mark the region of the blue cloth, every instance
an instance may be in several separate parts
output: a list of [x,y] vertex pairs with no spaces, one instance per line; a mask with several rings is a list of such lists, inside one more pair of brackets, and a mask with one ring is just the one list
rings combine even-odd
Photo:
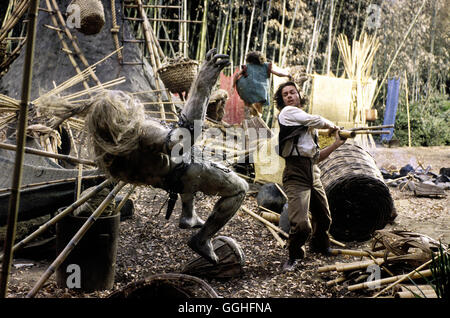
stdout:
[[268,95],[269,75],[268,71],[269,67],[269,63],[265,63],[260,65],[252,64],[247,64],[247,78],[243,74],[236,83],[236,88],[238,93],[242,100],[250,104],[259,102],[265,104],[263,105],[268,105],[270,100]]
[[[384,120],[383,125],[395,125],[395,121],[398,103],[399,93],[400,81],[399,77],[398,79],[388,79],[388,89],[387,93],[386,106],[384,116]],[[390,131],[389,135],[381,135],[381,141],[388,141],[392,139],[394,128],[387,129]]]

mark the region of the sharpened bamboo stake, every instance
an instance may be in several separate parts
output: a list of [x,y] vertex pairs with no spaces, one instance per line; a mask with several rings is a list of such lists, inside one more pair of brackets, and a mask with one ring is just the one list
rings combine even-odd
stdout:
[[[92,191],[88,193],[56,215],[56,216],[49,220],[28,236],[22,240],[13,247],[13,251],[18,250],[31,241],[47,230],[67,215],[73,211],[84,203],[89,199],[97,194],[104,188],[109,185],[112,181],[111,179],[107,179],[100,184],[96,186]],[[0,259],[1,261],[4,255],[0,255]]]
[[[82,159],[66,155],[57,154],[40,150],[39,150],[32,148],[25,147],[24,149],[25,153],[47,157],[58,159],[65,160],[72,163],[80,163],[89,165],[93,166],[97,166],[95,162],[90,160]],[[2,143],[0,143],[0,148],[8,150],[16,151],[18,146]]]
[[107,206],[114,198],[117,194],[126,184],[121,180],[108,195],[87,220],[80,229],[74,236],[64,249],[41,277],[40,279],[33,288],[27,295],[26,298],[33,298],[47,280],[59,267],[69,254],[82,238],[87,231],[97,219],[101,214]]

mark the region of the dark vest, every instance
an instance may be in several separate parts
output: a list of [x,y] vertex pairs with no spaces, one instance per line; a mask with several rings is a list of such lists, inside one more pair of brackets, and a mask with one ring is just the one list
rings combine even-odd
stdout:
[[[278,153],[281,157],[286,158],[292,155],[294,149],[298,150],[297,151],[297,155],[300,155],[300,152],[297,148],[299,137],[307,132],[308,126],[303,125],[289,126],[282,125],[278,119],[278,121],[280,128],[278,139],[279,143]],[[314,135],[314,142],[318,145],[317,135]]]

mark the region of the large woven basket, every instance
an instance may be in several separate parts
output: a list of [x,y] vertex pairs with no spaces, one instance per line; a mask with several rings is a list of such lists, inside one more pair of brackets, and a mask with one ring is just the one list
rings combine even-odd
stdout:
[[362,148],[348,142],[336,150],[325,160],[318,164],[321,171],[321,180],[327,195],[332,219],[330,232],[336,239],[344,241],[363,241],[368,239],[373,235],[374,231],[384,228],[386,224],[393,220],[396,215],[392,198],[388,188],[372,156]]
[[72,0],[70,5],[78,5],[80,10],[80,26],[77,30],[86,35],[93,35],[99,33],[105,23],[105,19],[104,10],[101,0]]
[[181,62],[169,64],[163,66],[157,70],[158,73],[165,86],[170,92],[175,93],[189,92],[189,90],[197,74],[198,68],[198,62],[193,60],[189,61]]

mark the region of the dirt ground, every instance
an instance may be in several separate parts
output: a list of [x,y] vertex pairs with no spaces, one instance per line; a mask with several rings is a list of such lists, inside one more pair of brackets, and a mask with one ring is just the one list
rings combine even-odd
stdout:
[[[239,277],[228,279],[203,279],[222,298],[360,298],[370,296],[370,292],[348,291],[346,285],[327,286],[326,282],[336,278],[337,274],[331,272],[317,273],[318,267],[331,264],[359,260],[349,256],[323,256],[307,251],[307,255],[294,272],[282,272],[281,267],[287,256],[287,250],[280,247],[267,228],[248,214],[240,210],[218,234],[233,238],[240,245],[245,255],[243,274]],[[141,186],[131,197],[134,201],[135,207],[134,217],[120,223],[120,236],[117,255],[115,282],[112,290],[102,291],[87,294],[73,289],[61,289],[57,287],[53,274],[35,297],[42,298],[104,298],[132,282],[136,282],[152,275],[159,275],[165,273],[180,273],[186,263],[198,257],[185,245],[193,230],[182,230],[178,228],[178,217],[182,206],[178,201],[170,221],[165,220],[165,208],[160,212],[161,205],[166,201],[166,192]],[[450,243],[450,224],[449,197],[450,191],[446,190],[446,198],[419,198],[409,191],[401,191],[397,188],[389,187],[398,215],[394,224],[388,225],[385,229],[402,229],[425,234],[446,244]],[[380,148],[371,150],[379,168],[394,166],[399,169],[409,163],[415,168],[420,164],[425,167],[431,166],[431,171],[437,174],[441,167],[450,167],[450,147]],[[25,297],[53,259],[38,261],[22,259],[15,259],[11,270],[8,297]],[[197,212],[204,220],[208,215],[217,198],[197,194]],[[255,191],[246,197],[243,205],[256,212]],[[370,241],[364,242],[346,242],[346,249],[361,249],[368,248]]]

